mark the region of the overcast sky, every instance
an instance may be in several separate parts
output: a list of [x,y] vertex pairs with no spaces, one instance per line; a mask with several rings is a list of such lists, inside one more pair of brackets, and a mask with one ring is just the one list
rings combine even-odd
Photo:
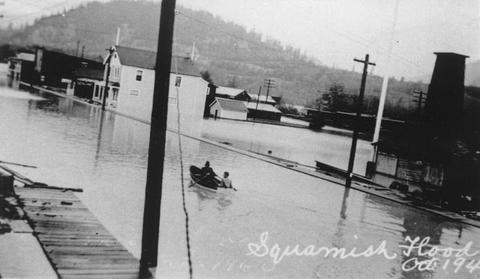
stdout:
[[[377,63],[374,72],[381,74],[385,71],[386,53],[390,37],[396,0],[215,0],[177,0],[177,3],[190,8],[208,11],[223,18],[279,40],[283,43],[297,47],[326,64],[332,66],[360,71],[361,65],[354,65],[353,58],[362,58],[366,53],[370,54],[372,60]],[[408,78],[420,77],[431,74],[435,57],[432,52],[456,52],[470,56],[469,61],[480,59],[480,0],[399,0],[398,19],[395,36],[395,42],[391,64],[393,74],[398,77],[404,76]],[[85,0],[45,0],[41,1],[27,0],[5,0],[3,10],[5,15],[4,22],[37,16],[42,13],[57,11],[65,6],[71,7]]]

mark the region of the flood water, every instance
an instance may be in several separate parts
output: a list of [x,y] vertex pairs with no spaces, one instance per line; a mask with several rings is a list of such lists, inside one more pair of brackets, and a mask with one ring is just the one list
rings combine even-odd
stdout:
[[[185,187],[189,184],[188,165],[200,165],[208,159],[217,173],[229,170],[237,192],[208,193],[193,187],[186,190],[186,204],[190,219],[191,254],[195,278],[474,278],[480,278],[480,270],[470,273],[466,266],[470,258],[455,271],[456,266],[441,257],[439,266],[432,270],[425,270],[402,268],[402,264],[412,259],[414,255],[403,255],[399,245],[406,244],[405,237],[430,237],[430,244],[460,249],[472,241],[471,251],[479,251],[480,230],[474,227],[451,222],[441,217],[353,190],[348,191],[338,185],[299,173],[189,138],[182,137],[183,155],[185,163]],[[91,210],[120,241],[138,258],[140,246],[149,132],[148,125],[111,113],[103,113],[97,108],[47,94],[33,95],[0,87],[0,160],[36,165],[38,169],[14,168],[32,179],[56,186],[84,188],[80,197]],[[293,128],[227,121],[207,121],[196,123],[195,127],[182,126],[182,131],[196,131],[203,137],[219,141],[226,141],[237,147],[262,153],[272,149],[273,155],[312,165],[315,159],[340,166],[346,165],[350,141],[348,137]],[[157,273],[160,278],[188,278],[185,235],[185,218],[182,206],[178,143],[176,134],[169,132],[167,137],[160,233],[159,256]],[[274,264],[271,257],[250,253],[259,246],[261,234],[268,233],[268,248],[278,244],[281,250],[288,245],[330,247],[364,250],[369,246],[378,247],[384,240],[389,253],[397,253],[397,257],[389,259],[382,255],[344,259],[320,256],[288,256]],[[366,142],[360,142],[357,169],[360,173],[370,151]],[[419,255],[418,260],[429,260],[435,256]]]

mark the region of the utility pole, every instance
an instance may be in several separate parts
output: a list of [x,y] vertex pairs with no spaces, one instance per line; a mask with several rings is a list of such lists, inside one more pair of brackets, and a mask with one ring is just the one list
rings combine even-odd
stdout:
[[258,109],[258,107],[260,99],[262,87],[260,84],[259,89],[256,102],[256,107],[254,115],[253,113],[254,118],[255,120],[255,114],[257,113]]
[[117,46],[119,45],[120,35],[121,30],[120,27],[117,27],[117,32],[115,41],[115,45]]
[[354,59],[355,62],[362,63],[364,64],[364,66],[359,96],[357,101],[356,116],[354,126],[354,130],[353,134],[349,160],[348,165],[346,181],[345,187],[350,187],[352,182],[353,174],[353,169],[355,157],[357,143],[359,132],[359,126],[361,122],[361,115],[362,111],[364,94],[365,92],[366,80],[368,72],[368,66],[370,65],[375,66],[376,64],[369,61],[369,54],[366,53],[365,60]]
[[416,102],[418,106],[417,109],[417,113],[419,118],[421,117],[422,113],[422,107],[424,104],[426,100],[426,98],[424,99],[425,92],[424,92],[421,90],[414,90],[413,95],[414,93],[415,100],[414,98],[413,102]]
[[147,175],[143,221],[141,258],[140,261],[142,271],[147,272],[149,268],[157,266],[158,248],[160,217],[165,149],[165,145],[167,122],[169,87],[170,71],[172,56],[172,48],[176,0],[163,0],[161,6],[160,24],[157,48],[153,101],[149,147]]
[[81,40],[77,40],[76,48],[76,52],[75,56],[78,57],[79,55],[80,41]]
[[84,58],[85,49],[85,45],[82,46],[81,58]]
[[271,88],[275,88],[275,81],[271,79],[266,79],[264,84],[267,89],[266,98],[266,102],[268,102],[269,92]]
[[[381,91],[378,108],[375,127],[374,134],[372,141],[372,143],[378,142],[380,136],[381,124],[383,117],[384,108],[390,75],[391,68],[390,64],[392,51],[393,51],[393,47],[395,35],[395,30],[397,22],[399,5],[400,0],[396,0],[394,9],[393,22],[392,20],[391,34],[387,54],[386,61],[385,63],[386,67],[385,74],[383,79]],[[371,158],[371,162],[368,163],[373,166],[373,162],[375,162],[376,158],[376,146],[372,151]],[[368,170],[368,164],[367,167]]]
[[259,86],[259,89],[257,99],[256,106],[256,110],[258,110],[258,106],[260,99],[262,88],[262,86]]
[[115,50],[112,46],[109,50],[108,48],[109,54],[106,60],[106,67],[107,67],[105,80],[105,84],[102,101],[102,109],[104,112],[106,104],[106,100],[108,96],[109,86],[108,87],[109,83],[110,69],[111,68],[110,66],[112,55]]
[[[0,4],[0,6],[4,6],[5,4],[5,2],[1,1]],[[4,16],[1,12],[0,15],[0,19],[4,18]]]

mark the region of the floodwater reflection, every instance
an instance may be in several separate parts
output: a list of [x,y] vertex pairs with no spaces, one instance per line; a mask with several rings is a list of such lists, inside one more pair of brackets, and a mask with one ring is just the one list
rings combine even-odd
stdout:
[[[193,267],[196,278],[452,278],[478,278],[478,271],[472,274],[463,269],[454,275],[452,269],[429,271],[402,271],[402,263],[412,258],[402,256],[399,245],[405,244],[405,237],[431,237],[431,243],[447,247],[461,247],[472,240],[474,249],[480,249],[476,241],[480,235],[480,231],[474,227],[456,224],[441,217],[308,176],[183,136],[182,141],[186,179],[184,185],[189,187],[188,166],[201,165],[208,159],[217,172],[229,171],[237,192],[232,191],[226,194],[204,193],[194,187],[186,189],[186,203],[190,218]],[[42,95],[47,100],[33,100],[2,97],[0,87],[0,159],[36,165],[38,169],[16,169],[32,179],[57,186],[84,188],[81,199],[106,226],[134,255],[139,256],[149,134],[148,125],[86,105],[46,94]],[[299,161],[308,161],[312,158],[340,163],[348,156],[349,140],[336,135],[257,125],[246,127],[244,123],[203,120],[191,129],[184,123],[186,131],[200,131],[211,139],[225,139],[237,147],[243,146],[229,139],[240,133],[241,140],[250,134],[249,143],[255,141],[255,135],[262,135],[261,143],[252,145],[262,149],[272,142],[274,155],[288,153]],[[183,214],[177,134],[169,132],[167,136],[160,232],[158,276],[168,278],[186,278],[185,218]],[[380,256],[344,260],[328,257],[287,257],[280,264],[272,266],[272,257],[255,257],[248,254],[248,243],[258,242],[262,232],[269,232],[269,245],[294,246],[342,247],[364,249],[385,240],[389,251],[398,253],[400,257],[394,260],[388,260]],[[276,141],[286,131],[286,139],[295,136],[294,142]],[[275,137],[267,140],[266,129]],[[301,151],[303,145],[308,151]]]

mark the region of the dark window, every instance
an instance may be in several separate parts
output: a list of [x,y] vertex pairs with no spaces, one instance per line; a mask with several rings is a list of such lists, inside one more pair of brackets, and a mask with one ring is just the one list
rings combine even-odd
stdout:
[[136,79],[137,81],[141,81],[142,79],[143,71],[141,70],[137,70]]
[[181,85],[181,77],[179,76],[177,76],[175,82],[175,87],[180,87]]

